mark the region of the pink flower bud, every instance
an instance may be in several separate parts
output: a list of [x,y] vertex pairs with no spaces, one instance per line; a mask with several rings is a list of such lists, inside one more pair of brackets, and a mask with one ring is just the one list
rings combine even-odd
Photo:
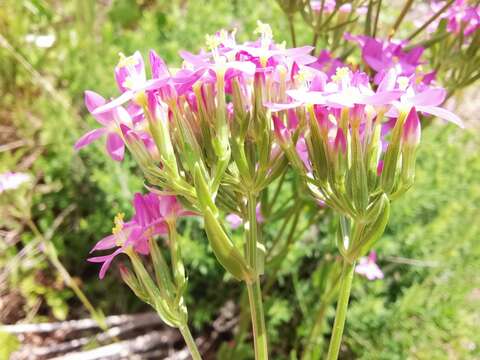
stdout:
[[347,148],[346,139],[343,130],[340,128],[338,128],[336,136],[334,142],[334,151],[337,155],[340,150],[344,156],[346,153],[346,146]]
[[412,107],[405,121],[403,129],[402,139],[404,143],[412,146],[416,146],[420,143],[421,129],[419,118],[415,107]]

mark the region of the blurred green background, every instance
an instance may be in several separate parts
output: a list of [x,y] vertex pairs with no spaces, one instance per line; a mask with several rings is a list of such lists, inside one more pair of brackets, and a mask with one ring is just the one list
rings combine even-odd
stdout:
[[[198,51],[203,44],[205,35],[223,28],[237,28],[240,41],[251,37],[258,19],[271,24],[276,40],[289,42],[288,24],[275,1],[237,0],[160,0],[72,1],[0,0],[0,172],[20,171],[32,174],[33,180],[20,189],[0,194],[0,323],[80,318],[88,314],[34,241],[36,230],[54,244],[61,261],[94,304],[107,315],[143,311],[148,308],[133,296],[113,268],[104,281],[98,281],[96,268],[85,261],[93,244],[111,231],[111,220],[117,212],[128,211],[132,194],[143,189],[142,179],[130,158],[120,164],[108,160],[101,144],[79,153],[73,152],[73,144],[80,135],[96,124],[83,105],[83,90],[92,89],[106,96],[114,94],[113,70],[120,52],[128,54],[138,49],[145,55],[153,47],[169,64],[180,65],[177,50]],[[480,144],[476,113],[471,107],[461,105],[459,111],[469,125],[465,132],[438,120],[424,130],[418,160],[416,186],[401,200],[395,203],[387,233],[377,247],[379,265],[385,273],[385,279],[371,282],[359,277],[355,279],[342,357],[360,359],[480,359]],[[326,223],[319,221],[312,232],[295,241],[265,302],[273,359],[294,358],[302,349],[320,303],[323,273],[334,252],[334,239],[327,236]],[[189,313],[195,331],[200,334],[218,314],[219,308],[229,299],[237,303],[241,292],[239,284],[226,278],[208,248],[200,227],[194,223],[185,226],[185,258],[189,273]],[[297,21],[297,40],[300,45],[312,40],[304,25]],[[467,93],[459,104],[469,104],[475,99]],[[50,47],[42,47],[40,35],[53,42]],[[328,307],[325,320],[332,323],[333,307]],[[247,345],[243,353],[234,358],[251,357]],[[329,325],[320,331],[328,338]]]

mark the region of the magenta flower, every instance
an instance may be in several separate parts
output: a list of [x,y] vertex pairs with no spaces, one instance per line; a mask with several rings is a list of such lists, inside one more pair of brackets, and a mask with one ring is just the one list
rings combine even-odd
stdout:
[[1,193],[7,190],[11,190],[16,189],[22,185],[24,183],[29,181],[30,179],[30,175],[25,173],[20,173],[7,172],[5,173],[0,174],[0,193]]
[[145,91],[158,89],[170,79],[170,75],[163,69],[159,58],[154,55],[150,54],[150,60],[153,60],[152,67],[152,73],[155,78],[147,80],[143,58],[138,51],[128,57],[120,53],[120,60],[118,64],[115,68],[115,78],[121,95],[113,100],[98,107],[92,113],[96,115],[108,112],[129,101],[133,100],[136,105],[144,105],[145,97]]
[[132,119],[129,113],[122,107],[117,107],[108,111],[98,114],[94,113],[95,109],[102,106],[106,103],[105,99],[100,95],[92,91],[85,91],[85,104],[88,110],[103,127],[92,130],[81,137],[74,146],[75,150],[79,150],[84,147],[103,136],[107,136],[106,145],[106,150],[113,160],[118,161],[122,161],[123,160],[125,148],[123,139],[120,135],[120,130],[119,126],[122,124],[132,124]]
[[395,69],[398,75],[408,76],[414,74],[418,67],[421,63],[420,59],[424,51],[423,47],[415,47],[408,51],[403,48],[408,44],[404,41],[390,40],[381,40],[362,35],[357,36],[346,33],[344,39],[355,42],[361,47],[362,57],[365,63],[377,73],[385,72],[391,69]]
[[134,251],[140,254],[145,255],[149,254],[149,239],[158,235],[162,235],[168,232],[167,222],[174,221],[180,217],[192,215],[195,214],[184,209],[174,196],[166,195],[161,196],[153,193],[149,193],[145,195],[136,192],[133,202],[135,213],[131,220],[127,222],[123,222],[123,214],[116,215],[114,222],[115,225],[112,231],[112,235],[107,236],[98,242],[91,251],[105,250],[117,247],[113,253],[107,255],[94,257],[88,259],[89,262],[98,263],[102,263],[99,276],[102,279],[115,257],[120,254],[125,252],[127,248],[132,247]]
[[[429,32],[435,32],[439,25],[439,23],[442,19],[446,19],[447,23],[447,31],[454,34],[458,34],[463,28],[463,35],[467,38],[480,28],[480,5],[473,5],[473,3],[465,0],[456,0],[446,11],[441,14],[439,18],[428,27]],[[430,16],[437,12],[446,5],[447,1],[431,1],[431,10]]]
[[439,106],[445,101],[446,95],[446,90],[440,87],[416,86],[415,80],[412,75],[410,78],[400,77],[397,80],[399,87],[405,89],[404,94],[400,97],[399,101],[394,102],[393,107],[385,115],[392,117],[397,117],[400,110],[403,111],[409,112],[412,107],[415,107],[417,111],[438,117],[453,123],[462,128],[464,127],[462,120],[455,114]]
[[231,213],[227,215],[225,219],[228,223],[229,224],[231,229],[234,230],[238,229],[243,223],[243,219],[238,215],[234,213]]
[[329,78],[336,74],[337,69],[346,66],[339,58],[333,58],[330,52],[326,50],[322,50],[319,55],[316,61],[311,63],[306,66],[308,66],[326,73]]
[[[225,218],[232,230],[236,230],[237,229],[243,224],[243,220],[239,215],[234,213],[229,213]],[[261,205],[259,202],[256,207],[256,219],[258,223],[264,223],[265,219],[262,213],[261,212]]]
[[371,251],[368,257],[362,257],[359,261],[355,268],[355,272],[365,277],[369,280],[384,279],[384,274],[376,263],[376,255],[375,251]]

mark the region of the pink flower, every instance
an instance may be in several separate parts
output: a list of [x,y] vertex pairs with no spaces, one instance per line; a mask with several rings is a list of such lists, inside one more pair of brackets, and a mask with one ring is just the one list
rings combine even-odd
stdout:
[[238,215],[234,213],[231,213],[227,215],[225,219],[229,224],[232,230],[235,230],[239,228],[243,223],[243,219]]
[[368,257],[362,257],[357,265],[356,264],[355,272],[365,277],[369,280],[383,279],[384,275],[383,273],[376,263],[376,255],[375,251],[371,251]]
[[[346,33],[344,39],[355,42],[361,47],[362,57],[365,63],[377,73],[384,73],[391,69],[395,69],[398,75],[410,76],[416,72],[417,68],[421,63],[420,59],[424,51],[423,47],[415,47],[408,51],[404,50],[407,43],[406,41],[390,40],[383,40],[361,35],[357,36]],[[380,81],[376,79],[378,83]]]
[[22,185],[24,183],[29,181],[30,179],[30,175],[25,173],[19,173],[8,172],[0,174],[0,193],[1,193],[7,190],[11,190],[16,189]]
[[[225,219],[229,224],[232,230],[236,230],[237,229],[243,224],[243,220],[239,215],[234,213],[229,213],[225,218]],[[259,202],[256,207],[256,218],[258,223],[262,223],[266,220],[261,212],[261,205]]]
[[[430,25],[428,29],[430,32],[434,32],[439,26],[439,22],[444,18],[447,22],[447,31],[454,34],[458,34],[463,28],[463,33],[465,37],[469,37],[480,28],[480,5],[473,5],[473,3],[465,0],[456,0],[446,11],[441,14],[439,18]],[[431,10],[430,16],[437,12],[446,5],[447,1],[431,1]]]
[[117,107],[108,111],[98,114],[94,113],[95,109],[105,104],[106,100],[100,95],[92,91],[85,91],[85,104],[88,110],[103,127],[92,130],[83,135],[75,144],[75,150],[79,150],[84,147],[103,136],[107,136],[106,149],[111,158],[116,161],[122,161],[124,156],[125,147],[124,142],[120,134],[120,124],[132,124],[132,119],[129,113],[122,107]]
[[109,102],[97,107],[93,112],[93,116],[108,112],[129,101],[133,100],[135,105],[141,104],[144,100],[145,91],[150,90],[154,90],[159,88],[169,81],[170,75],[165,71],[160,62],[159,58],[155,58],[155,55],[151,55],[153,79],[146,79],[145,67],[142,55],[137,51],[132,55],[127,57],[120,53],[120,60],[118,64],[115,68],[115,78],[121,95]]
[[416,85],[414,77],[413,76],[409,78],[405,77],[398,77],[397,82],[400,89],[405,89],[403,94],[398,101],[395,101],[392,108],[386,113],[387,116],[392,117],[397,117],[400,110],[410,111],[413,106],[416,110],[448,121],[462,128],[464,127],[462,120],[455,114],[439,106],[443,103],[446,97],[446,90],[440,87],[420,86]]
[[337,68],[345,67],[345,64],[338,58],[333,58],[330,52],[326,50],[322,50],[319,55],[316,61],[308,64],[308,66],[324,72],[331,78],[336,72]]
[[140,254],[145,255],[149,254],[149,239],[158,235],[162,235],[168,232],[167,222],[174,221],[179,217],[193,215],[193,213],[184,209],[176,199],[175,196],[165,195],[161,196],[153,193],[149,193],[145,195],[136,192],[133,202],[135,213],[131,220],[127,222],[123,221],[123,214],[116,215],[114,222],[115,226],[112,230],[112,234],[104,238],[97,243],[91,251],[105,250],[117,247],[114,252],[107,255],[94,257],[87,259],[89,262],[98,263],[102,263],[99,276],[102,280],[115,257],[124,252],[127,248],[132,247],[134,251]]

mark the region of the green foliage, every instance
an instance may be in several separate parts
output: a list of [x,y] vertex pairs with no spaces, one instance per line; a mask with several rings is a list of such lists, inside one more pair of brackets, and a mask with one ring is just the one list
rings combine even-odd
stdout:
[[19,341],[16,336],[7,333],[1,332],[0,333],[0,360],[5,360],[9,359],[10,355],[11,354],[18,349],[20,344]]

